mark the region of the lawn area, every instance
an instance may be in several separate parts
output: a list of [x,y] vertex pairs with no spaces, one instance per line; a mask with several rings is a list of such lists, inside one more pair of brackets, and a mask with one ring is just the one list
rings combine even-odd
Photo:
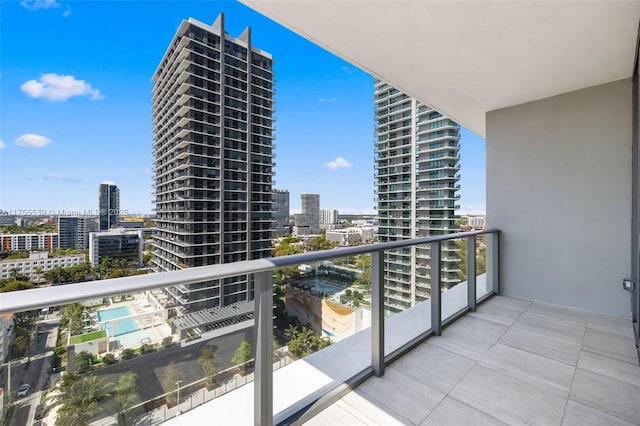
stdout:
[[101,338],[107,337],[107,333],[105,329],[89,333],[80,335],[72,336],[70,340],[70,345],[74,345],[80,343],[82,343]]

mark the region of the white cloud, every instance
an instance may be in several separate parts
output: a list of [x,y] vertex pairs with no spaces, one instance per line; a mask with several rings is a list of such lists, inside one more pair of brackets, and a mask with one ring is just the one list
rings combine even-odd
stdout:
[[26,134],[20,136],[15,142],[16,145],[24,147],[28,147],[41,148],[47,145],[53,141],[46,137],[36,134],[30,133]]
[[2,141],[0,139],[0,150],[4,149],[4,147],[5,149],[7,145]]
[[62,14],[62,17],[66,17],[65,18],[71,15],[72,14],[71,9],[72,8],[68,5],[67,4],[66,9]]
[[331,170],[334,170],[342,168],[346,168],[351,167],[351,163],[344,158],[339,156],[335,159],[335,160],[325,164],[323,166]]
[[354,74],[355,70],[355,69],[349,66],[342,66],[341,69],[344,72],[351,75],[352,74]]
[[57,0],[21,0],[20,5],[29,10],[35,10],[53,8],[57,8],[61,5],[55,1]]
[[30,80],[24,83],[20,86],[22,91],[32,98],[45,98],[52,101],[63,101],[75,96],[80,96],[89,95],[92,100],[101,99],[103,98],[98,89],[94,89],[90,84],[83,80],[76,80],[74,76],[68,76],[52,73],[42,74],[39,81],[34,80]]
[[45,180],[56,180],[75,183],[79,182],[79,179],[69,176],[57,173],[49,173],[42,178]]
[[151,169],[144,169],[143,172],[143,174],[148,175],[152,175],[153,173]]
[[326,103],[335,102],[339,99],[335,97],[332,98],[320,98],[316,101],[319,103]]

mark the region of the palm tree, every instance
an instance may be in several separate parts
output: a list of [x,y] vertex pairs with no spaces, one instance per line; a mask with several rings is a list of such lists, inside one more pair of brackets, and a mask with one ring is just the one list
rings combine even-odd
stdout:
[[61,399],[61,404],[56,421],[56,425],[61,426],[68,426],[85,425],[90,423],[92,418],[103,410],[98,404],[100,400],[109,396],[106,390],[113,385],[94,375],[88,375],[67,385]]

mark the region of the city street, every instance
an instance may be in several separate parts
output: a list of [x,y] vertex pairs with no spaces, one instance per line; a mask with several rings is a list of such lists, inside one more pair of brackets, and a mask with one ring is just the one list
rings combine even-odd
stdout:
[[234,365],[230,360],[242,341],[253,341],[253,329],[247,329],[183,348],[173,347],[97,370],[96,374],[105,378],[107,382],[118,383],[118,379],[123,373],[136,372],[140,400],[144,401],[152,399],[166,392],[162,387],[162,379],[167,365],[173,361],[179,372],[180,378],[183,382],[183,386],[203,378],[203,373],[198,363],[202,348],[207,345],[213,348],[220,359],[220,369],[225,369]]
[[[10,387],[12,400],[17,406],[9,425],[22,426],[31,423],[36,406],[40,401],[40,392],[48,382],[49,376],[48,372],[51,366],[53,351],[57,337],[59,321],[56,317],[46,321],[39,322],[37,328],[37,335],[31,349],[31,356],[4,364],[0,372],[0,382],[8,392]],[[18,398],[16,395],[21,384],[29,384],[30,388],[26,396]],[[9,365],[11,369],[10,375],[12,379],[9,387],[8,383]]]

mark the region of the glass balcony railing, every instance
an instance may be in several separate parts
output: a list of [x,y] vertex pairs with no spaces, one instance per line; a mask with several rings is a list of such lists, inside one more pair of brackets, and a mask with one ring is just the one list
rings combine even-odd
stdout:
[[[13,313],[17,340],[24,352],[0,368],[0,386],[4,386],[11,402],[45,404],[45,424],[76,418],[79,423],[121,424],[198,423],[215,418],[218,424],[271,424],[289,421],[324,395],[352,381],[384,373],[385,364],[403,354],[418,342],[442,332],[442,326],[468,310],[474,310],[477,302],[498,291],[498,256],[499,230],[487,230],[369,245],[166,272],[0,293],[0,314]],[[205,291],[232,277],[245,277],[225,289],[225,293],[243,295],[243,285],[249,288],[254,300],[238,297],[236,302],[222,307],[201,307],[191,296],[202,296],[208,306],[216,305],[222,296]],[[31,385],[26,395],[19,389],[22,384]]]

